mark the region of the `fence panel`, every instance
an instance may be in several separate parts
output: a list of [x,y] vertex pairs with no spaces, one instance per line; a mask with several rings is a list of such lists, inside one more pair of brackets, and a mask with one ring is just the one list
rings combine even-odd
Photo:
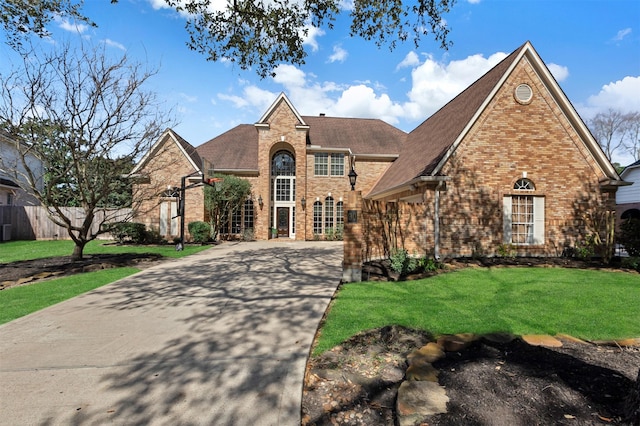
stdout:
[[[0,236],[3,240],[64,239],[70,239],[66,229],[54,223],[48,216],[46,208],[42,206],[0,206]],[[131,216],[131,208],[111,209],[97,211],[92,226],[92,233],[97,232],[99,225],[106,217],[108,222],[114,222],[124,220]],[[72,207],[66,207],[61,209],[70,220],[74,226],[81,226],[85,216],[82,208]]]

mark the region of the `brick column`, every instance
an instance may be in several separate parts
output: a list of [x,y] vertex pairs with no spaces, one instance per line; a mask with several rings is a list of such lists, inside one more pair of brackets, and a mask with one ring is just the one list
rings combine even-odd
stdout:
[[362,202],[362,195],[361,191],[350,191],[347,196],[346,205],[344,209],[345,218],[344,219],[344,230],[343,234],[344,246],[343,273],[343,282],[361,282],[363,257],[362,251],[363,247]]

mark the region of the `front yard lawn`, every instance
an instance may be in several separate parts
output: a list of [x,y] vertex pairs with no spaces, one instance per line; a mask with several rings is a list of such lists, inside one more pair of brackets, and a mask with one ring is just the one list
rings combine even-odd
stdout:
[[29,285],[14,287],[0,291],[0,324],[2,324],[89,291],[133,274],[140,270],[133,268],[127,267],[125,268],[116,268],[87,273],[73,275]]
[[320,354],[361,331],[389,325],[397,325],[426,330],[437,335],[468,332],[478,334],[505,332],[517,335],[532,334],[566,334],[588,340],[640,338],[640,274],[610,271],[535,267],[512,268],[472,268],[442,274],[421,280],[401,282],[367,282],[346,284],[341,287],[323,325],[314,354]]
[[[74,244],[72,240],[40,240],[38,241],[11,241],[0,243],[0,263],[8,263],[18,261],[53,257],[68,256],[72,255]],[[84,251],[84,255],[101,254],[144,253],[148,253],[159,254],[165,257],[178,258],[193,254],[211,247],[211,246],[194,245],[186,244],[183,251],[176,251],[174,245],[121,245],[115,244],[111,241],[99,240],[93,240],[86,245]]]

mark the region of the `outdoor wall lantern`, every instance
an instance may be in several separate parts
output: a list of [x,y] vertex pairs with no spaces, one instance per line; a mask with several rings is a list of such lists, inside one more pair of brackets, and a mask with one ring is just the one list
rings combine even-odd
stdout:
[[357,174],[354,169],[353,163],[350,171],[348,175],[349,181],[351,186],[351,190],[354,191],[357,178],[358,175]]
[[261,196],[262,195],[259,195],[257,200],[260,208],[262,209],[264,202],[263,204],[263,200]]
[[302,197],[300,201],[301,203],[301,205],[303,209],[304,210],[306,206],[306,198],[304,197]]

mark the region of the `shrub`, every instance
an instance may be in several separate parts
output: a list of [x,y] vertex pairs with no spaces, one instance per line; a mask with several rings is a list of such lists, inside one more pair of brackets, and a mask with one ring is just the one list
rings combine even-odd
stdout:
[[163,244],[167,242],[162,236],[157,229],[151,228],[145,232],[145,235],[144,242],[148,244]]
[[640,256],[640,218],[630,218],[622,222],[620,226],[619,242],[623,245],[630,256],[635,257]]
[[121,244],[129,241],[137,244],[141,244],[145,242],[146,235],[145,224],[134,222],[116,222],[109,225],[108,230],[115,239]]
[[242,240],[245,241],[254,241],[255,237],[254,236],[254,232],[253,228],[246,228],[248,229],[244,229],[242,233]]
[[425,271],[430,272],[436,271],[436,270],[441,268],[443,264],[441,264],[434,259],[432,258],[423,257],[418,260],[418,264],[417,266]]
[[196,221],[188,223],[188,229],[194,242],[202,244],[207,242],[210,238],[211,234],[211,228],[209,224],[205,222],[201,221]]
[[640,272],[640,257],[625,257],[621,259],[621,267],[636,270]]
[[401,275],[405,275],[410,272],[414,271],[417,268],[418,262],[417,258],[410,257],[407,250],[403,248],[404,249],[397,249],[392,252],[390,258],[391,265],[391,269],[395,272]]
[[507,258],[512,259],[516,257],[516,247],[512,244],[500,244],[497,249],[497,253],[499,257]]

